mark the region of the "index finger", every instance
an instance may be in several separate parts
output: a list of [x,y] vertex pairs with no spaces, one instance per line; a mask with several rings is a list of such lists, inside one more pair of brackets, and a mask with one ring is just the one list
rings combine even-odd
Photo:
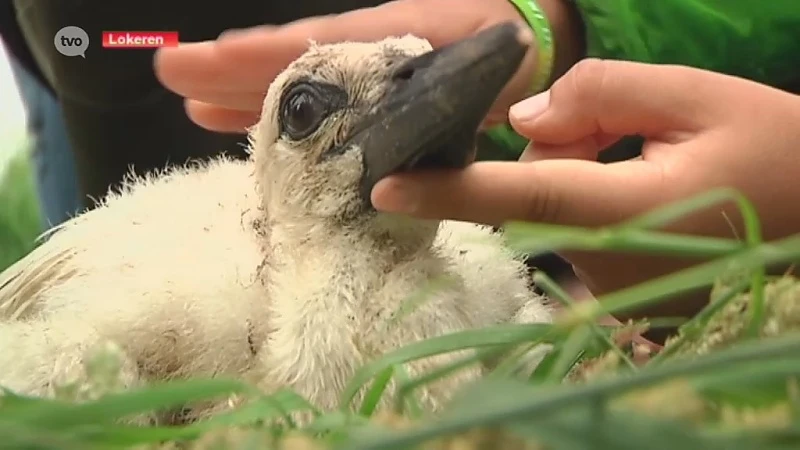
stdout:
[[527,221],[591,227],[608,225],[633,216],[663,202],[672,192],[659,166],[645,161],[627,161],[609,165],[586,161],[558,159],[529,163],[507,162],[478,162],[460,170],[438,170],[409,172],[392,175],[378,182],[371,193],[372,204],[380,211],[406,214],[425,219],[452,219],[499,226],[507,221]]
[[224,34],[216,41],[182,45],[176,48],[164,48],[157,53],[155,62],[160,80],[167,87],[179,93],[204,88],[217,91],[258,92],[265,89],[278,73],[307,49],[311,40],[320,43],[378,40],[388,36],[404,35],[410,33],[427,39],[435,46],[443,45],[454,36],[468,34],[481,24],[464,18],[473,16],[462,10],[454,13],[463,17],[449,17],[450,28],[444,26],[427,11],[423,9],[424,1],[412,0],[401,0],[370,8],[361,9],[337,15],[322,16],[299,20],[283,26],[263,26]]

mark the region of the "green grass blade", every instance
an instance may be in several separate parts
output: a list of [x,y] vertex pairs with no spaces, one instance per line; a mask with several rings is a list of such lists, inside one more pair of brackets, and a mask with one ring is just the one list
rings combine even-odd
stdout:
[[800,359],[787,359],[775,361],[767,361],[756,366],[744,367],[696,377],[692,382],[697,392],[706,398],[725,405],[743,408],[754,408],[765,407],[786,401],[789,396],[789,384],[786,378],[797,376],[800,372]]
[[736,202],[741,209],[739,202],[742,196],[737,190],[729,188],[716,188],[680,201],[663,206],[623,222],[618,225],[621,227],[635,229],[653,229],[665,227],[695,212],[706,209],[723,203],[732,201]]
[[[337,433],[346,435],[348,429],[371,425],[369,418],[359,415],[348,414],[339,410],[321,415],[306,427],[302,428],[304,432],[314,434]],[[337,438],[346,438],[346,436],[340,436]]]
[[[541,271],[538,271],[533,274],[533,282],[538,286],[551,298],[556,299],[569,308],[573,308],[576,304],[575,300],[565,291],[552,280],[551,278]],[[612,341],[608,333],[604,332],[597,323],[591,322],[589,325],[592,332],[601,342],[605,344],[606,349],[614,352],[626,366],[630,370],[637,370],[636,366],[627,354]]]
[[510,348],[506,355],[500,358],[499,362],[487,376],[494,378],[504,378],[513,376],[523,364],[523,357],[538,344],[532,343],[526,343],[514,348]]
[[268,396],[256,396],[253,400],[234,410],[218,414],[207,420],[189,426],[191,429],[204,430],[221,426],[235,426],[250,425],[260,422],[265,422],[272,419],[281,418],[286,419],[288,415],[295,412],[307,411],[319,417],[320,412],[317,408],[295,392],[288,390],[282,390]]
[[216,379],[218,380],[194,380],[166,383],[141,389],[136,389],[116,394],[107,395],[95,401],[77,404],[51,403],[43,407],[26,409],[15,414],[14,420],[52,429],[104,422],[109,422],[135,414],[142,413],[179,406],[189,403],[222,396],[252,391],[252,389],[237,381]]
[[[639,252],[674,256],[707,258],[729,255],[745,246],[752,249],[763,242],[760,222],[754,204],[734,189],[720,188],[657,209],[617,225],[594,230],[545,224],[511,223],[505,226],[506,236],[511,246],[521,251],[536,252],[574,250],[597,250]],[[745,228],[745,244],[730,240],[644,231],[646,229],[665,226],[695,211],[730,201],[735,202],[742,216]],[[764,287],[767,273],[762,265],[751,266],[751,317],[747,332],[750,337],[757,337],[764,318]]]
[[591,326],[585,325],[574,329],[568,336],[564,342],[560,352],[545,380],[548,383],[554,384],[562,381],[574,365],[579,361],[585,347],[592,336]]
[[557,414],[560,409],[588,403],[599,397],[606,398],[639,388],[649,386],[677,377],[687,377],[718,372],[722,370],[734,370],[745,365],[761,365],[765,370],[773,367],[762,363],[787,358],[800,358],[800,335],[791,335],[761,342],[748,341],[735,348],[721,351],[695,360],[675,362],[625,376],[598,380],[590,384],[558,387],[553,386],[546,390],[525,390],[521,388],[508,397],[500,398],[497,392],[492,394],[486,389],[475,389],[476,394],[472,397],[467,392],[462,399],[463,403],[482,404],[481,408],[461,409],[451,417],[402,433],[388,434],[384,437],[351,444],[349,450],[369,450],[409,448],[431,438],[465,431],[477,426],[497,426],[505,423],[531,419],[547,414]]
[[72,437],[52,432],[51,430],[43,429],[15,422],[0,420],[0,448],[11,450],[30,450],[34,449],[39,450],[88,450],[92,447],[88,447],[85,443]]
[[391,366],[380,372],[374,379],[372,385],[366,394],[358,414],[368,417],[372,415],[380,401],[395,371],[395,366]]
[[602,423],[598,424],[591,408],[581,407],[559,412],[533,420],[509,423],[509,429],[517,434],[548,448],[581,450],[588,449],[638,450],[653,450],[696,449],[701,450],[733,450],[730,439],[713,439],[684,424],[670,421],[659,420],[640,414],[633,414],[629,411],[616,411],[605,413]]
[[[424,411],[419,401],[414,394],[414,392],[408,392],[403,395],[398,395],[395,405],[395,411],[399,413],[406,412],[407,417],[416,418],[422,417]],[[399,385],[405,385],[410,384],[412,378],[406,369],[402,366],[398,365],[395,368],[396,379]]]
[[533,341],[541,338],[552,329],[552,325],[546,324],[509,324],[453,333],[410,344],[385,355],[381,358],[365,365],[357,371],[343,391],[341,398],[341,409],[349,409],[351,402],[361,388],[375,376],[390,367],[426,357],[472,348],[503,345]]
[[307,401],[295,393],[288,391],[281,391],[272,395],[255,399],[248,403],[233,410],[216,415],[212,418],[182,427],[141,427],[110,424],[106,423],[89,425],[66,430],[71,436],[79,437],[82,442],[92,442],[98,445],[127,447],[137,445],[173,440],[183,440],[194,439],[209,431],[225,427],[234,427],[251,426],[281,418],[286,419],[289,413],[299,411],[307,411],[318,412]]
[[452,374],[471,365],[478,364],[482,361],[495,355],[503,350],[492,348],[486,349],[479,349],[475,351],[473,355],[469,355],[437,368],[417,377],[400,384],[398,388],[398,395],[403,398],[410,394],[419,387],[433,382],[444,377]]
[[646,307],[658,303],[674,296],[711,285],[714,280],[733,269],[740,270],[751,270],[755,268],[777,263],[785,263],[800,260],[800,234],[774,242],[762,244],[756,247],[742,251],[737,254],[702,264],[654,279],[648,282],[615,292],[599,298],[597,302],[579,304],[576,307],[572,318],[565,321],[583,322],[595,320],[604,315],[630,311]]
[[655,365],[660,364],[667,360],[680,350],[685,343],[697,338],[702,332],[711,318],[720,311],[732,300],[738,295],[742,293],[750,284],[750,280],[742,280],[730,287],[721,295],[714,299],[704,308],[697,314],[679,328],[679,332],[671,342],[660,352],[650,359],[647,365]]
[[509,246],[520,252],[535,254],[572,250],[593,251],[602,250],[704,259],[728,255],[746,247],[742,243],[736,240],[661,232],[627,229],[620,230],[610,227],[595,230],[577,227],[537,223],[517,222],[510,222],[504,225],[505,239]]

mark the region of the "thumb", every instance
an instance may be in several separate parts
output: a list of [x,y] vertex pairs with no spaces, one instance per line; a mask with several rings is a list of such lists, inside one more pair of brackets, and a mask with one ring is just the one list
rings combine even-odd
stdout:
[[719,106],[725,103],[714,100],[727,95],[729,83],[720,83],[719,75],[688,67],[650,64],[607,60],[587,59],[579,62],[545,92],[514,105],[509,112],[510,124],[520,133],[540,145],[565,145],[587,140],[593,142],[596,152],[613,140],[609,136],[618,138],[627,135],[640,135],[651,140],[675,141],[675,134],[685,138],[716,123],[725,111]]

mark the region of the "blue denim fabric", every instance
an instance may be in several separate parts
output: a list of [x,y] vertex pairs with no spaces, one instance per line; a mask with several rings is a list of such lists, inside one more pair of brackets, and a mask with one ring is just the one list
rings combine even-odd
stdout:
[[47,229],[64,221],[82,209],[71,147],[67,135],[60,105],[57,99],[11,57],[10,65],[21,96],[26,115],[29,135],[32,140],[32,154],[35,170],[35,177],[38,195],[42,211],[43,228]]

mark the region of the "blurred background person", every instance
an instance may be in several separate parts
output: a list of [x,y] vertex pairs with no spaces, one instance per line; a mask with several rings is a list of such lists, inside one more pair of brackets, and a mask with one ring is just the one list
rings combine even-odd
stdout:
[[79,194],[72,150],[66,131],[60,104],[51,91],[42,85],[41,81],[34,76],[14,58],[9,58],[10,67],[19,90],[24,108],[33,166],[37,197],[41,211],[42,231],[57,225],[78,213],[83,208]]

